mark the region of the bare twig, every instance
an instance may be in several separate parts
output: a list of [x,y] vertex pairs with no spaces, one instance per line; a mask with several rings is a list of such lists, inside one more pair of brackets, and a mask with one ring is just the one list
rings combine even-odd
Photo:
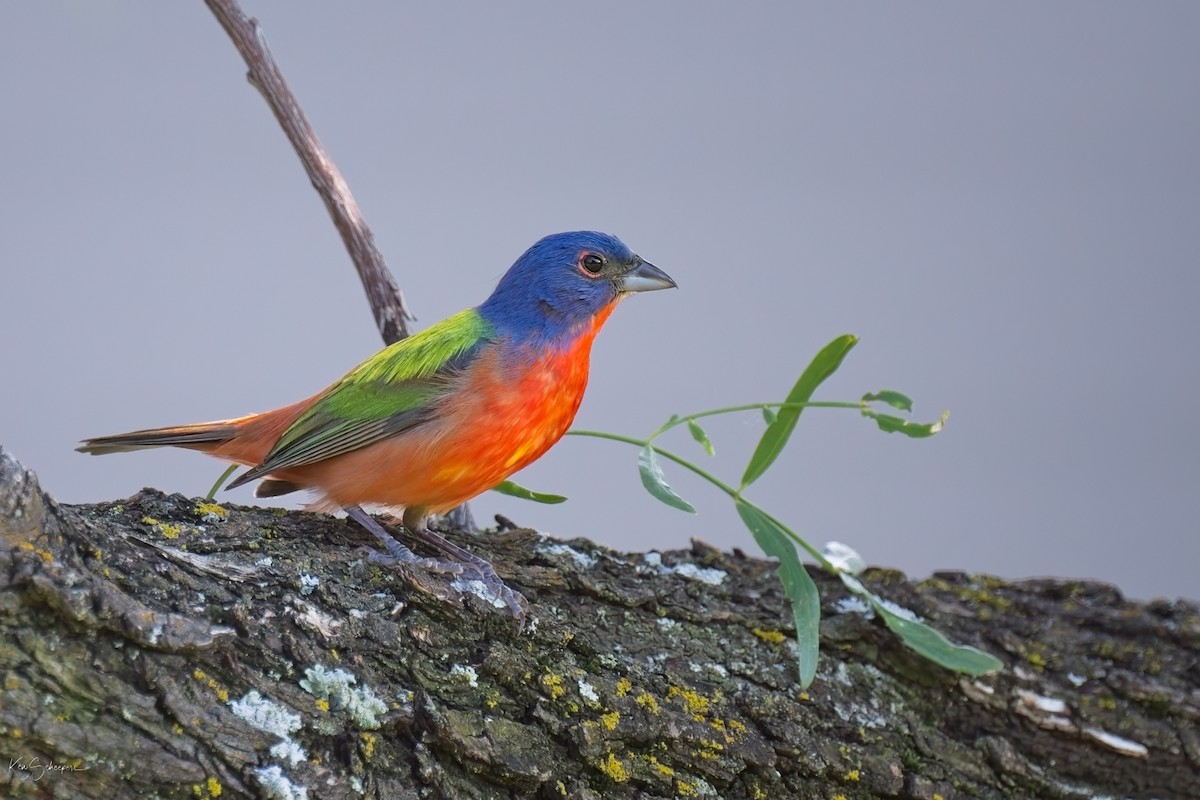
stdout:
[[324,202],[344,242],[358,272],[382,337],[387,345],[410,335],[405,321],[413,319],[406,306],[403,295],[375,245],[373,237],[344,179],[324,149],[290,89],[268,48],[264,35],[256,20],[245,15],[235,0],[204,0],[232,40],[249,67],[248,79],[263,95],[299,156],[316,190]]
[[[249,67],[247,78],[263,95],[300,158],[314,187],[322,199],[347,248],[363,285],[379,330],[387,345],[410,335],[405,321],[413,319],[407,308],[403,295],[375,245],[373,237],[343,177],[327,154],[287,84],[277,63],[271,54],[257,20],[246,16],[236,0],[204,0],[232,40]],[[474,532],[476,528],[468,504],[463,504],[446,515],[453,526]]]

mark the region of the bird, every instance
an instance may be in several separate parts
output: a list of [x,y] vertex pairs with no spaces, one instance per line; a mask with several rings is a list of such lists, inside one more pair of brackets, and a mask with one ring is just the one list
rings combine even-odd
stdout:
[[[453,573],[473,572],[523,620],[523,597],[507,588],[488,561],[446,540],[428,527],[428,516],[441,514],[490,489],[543,455],[569,428],[585,394],[593,339],[621,300],[632,294],[677,287],[671,276],[631,251],[618,237],[590,230],[552,234],[537,241],[512,264],[485,301],[380,350],[321,392],[287,406],[231,419],[141,430],[83,440],[77,450],[96,455],[166,446],[190,449],[250,467],[229,484],[230,489],[259,479],[255,495],[269,498],[307,489],[314,496],[307,509],[331,513],[342,512],[374,535],[387,553],[372,551],[372,560]],[[391,509],[412,535],[451,559],[420,557],[394,537],[364,509],[364,505]]]

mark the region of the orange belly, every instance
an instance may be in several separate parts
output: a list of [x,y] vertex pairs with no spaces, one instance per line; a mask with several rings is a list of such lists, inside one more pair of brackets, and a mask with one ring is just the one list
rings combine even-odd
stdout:
[[591,343],[599,329],[616,304],[599,313],[568,348],[541,354],[519,350],[504,353],[498,348],[481,355],[461,377],[461,384],[441,404],[436,419],[391,438],[325,461],[279,472],[275,476],[318,490],[322,496],[313,506],[325,510],[367,504],[409,508],[427,513],[442,513],[489,489],[541,456],[567,431],[582,400],[587,383]]

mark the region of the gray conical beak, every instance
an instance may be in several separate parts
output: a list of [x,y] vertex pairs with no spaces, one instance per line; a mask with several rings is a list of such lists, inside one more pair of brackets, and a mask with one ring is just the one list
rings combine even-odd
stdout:
[[676,283],[671,277],[661,270],[648,262],[639,260],[637,264],[627,273],[619,278],[620,291],[627,293],[651,291],[677,287]]

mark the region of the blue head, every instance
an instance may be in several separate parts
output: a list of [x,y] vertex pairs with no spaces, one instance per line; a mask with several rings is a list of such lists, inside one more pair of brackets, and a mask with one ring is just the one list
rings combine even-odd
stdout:
[[536,242],[507,271],[492,294],[478,309],[500,334],[523,340],[538,340],[549,343],[562,342],[595,314],[626,294],[675,287],[675,282],[663,272],[635,254],[616,237],[599,232],[577,231],[550,235]]

